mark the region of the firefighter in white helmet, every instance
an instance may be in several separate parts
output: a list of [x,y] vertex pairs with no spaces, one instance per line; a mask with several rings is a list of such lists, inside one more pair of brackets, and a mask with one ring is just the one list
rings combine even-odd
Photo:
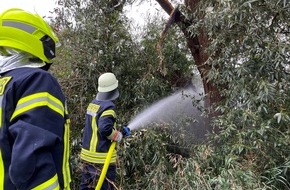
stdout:
[[[119,97],[118,85],[118,81],[113,73],[108,72],[101,75],[98,80],[98,92],[96,97],[88,106],[86,114],[86,121],[84,131],[82,148],[80,156],[83,162],[82,174],[82,178],[80,186],[80,190],[94,190],[96,186],[103,166],[107,156],[107,153],[113,141],[121,142],[122,138],[130,135],[130,131],[128,127],[123,127],[121,131],[116,129],[116,108],[113,101]],[[116,159],[117,157],[116,150],[114,150],[107,173],[106,178],[102,186],[102,190],[114,189],[114,183],[116,176]]]
[[51,189],[70,189],[69,144],[69,119],[66,107],[66,99],[56,78],[47,71],[51,64],[56,52],[56,47],[59,41],[49,25],[38,15],[16,8],[11,8],[0,14],[0,118],[0,190],[23,190],[32,189],[36,190]]

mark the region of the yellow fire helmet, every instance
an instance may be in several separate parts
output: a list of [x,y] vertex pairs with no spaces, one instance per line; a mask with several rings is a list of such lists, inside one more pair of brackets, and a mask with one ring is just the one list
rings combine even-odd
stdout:
[[12,8],[3,12],[0,16],[0,47],[8,47],[17,49],[22,51],[27,52],[47,63],[51,63],[51,59],[55,58],[55,50],[56,46],[59,42],[58,37],[54,33],[50,26],[37,14],[33,14],[24,10],[16,8]]

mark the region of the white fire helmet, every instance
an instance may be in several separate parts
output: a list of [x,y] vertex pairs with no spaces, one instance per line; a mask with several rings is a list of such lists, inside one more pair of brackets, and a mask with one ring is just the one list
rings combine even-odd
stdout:
[[105,101],[114,100],[119,97],[119,92],[117,88],[118,86],[118,81],[113,73],[108,72],[103,74],[98,78],[98,91],[96,99],[100,101]]

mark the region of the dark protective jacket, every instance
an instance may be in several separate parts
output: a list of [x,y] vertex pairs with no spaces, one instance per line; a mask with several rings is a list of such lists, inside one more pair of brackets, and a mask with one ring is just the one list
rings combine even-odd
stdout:
[[[107,153],[110,147],[112,142],[110,139],[112,139],[112,135],[114,135],[116,131],[115,126],[116,128],[116,107],[112,101],[97,101],[95,98],[89,105],[87,109],[86,115],[86,119],[84,131],[82,148],[80,157],[83,160],[91,163],[104,164],[107,156]],[[115,163],[117,155],[115,150],[114,151],[110,163]]]
[[69,184],[71,180],[69,162],[69,120],[65,102],[65,98],[57,81],[53,76],[46,71],[36,68],[19,68],[7,72],[1,75],[0,80],[0,178],[0,189],[7,190],[17,189],[22,190],[33,189],[37,190],[50,189],[70,189]]

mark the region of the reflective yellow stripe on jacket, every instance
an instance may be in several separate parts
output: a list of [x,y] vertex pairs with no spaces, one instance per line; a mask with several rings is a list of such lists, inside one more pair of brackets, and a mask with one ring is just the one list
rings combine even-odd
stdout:
[[3,162],[1,148],[0,150],[0,189],[4,189],[4,166]]
[[3,115],[2,110],[2,104],[3,96],[0,96],[0,128],[1,128],[3,124],[2,123],[2,118],[3,116],[2,113]]
[[[80,158],[88,162],[93,163],[104,164],[105,161],[107,156],[107,153],[99,152],[92,152],[87,150],[83,148],[82,147]],[[116,162],[117,154],[115,150],[114,150],[110,163],[114,163]]]
[[60,188],[58,181],[58,179],[57,175],[53,176],[52,178],[38,186],[32,189],[33,190],[59,190]]
[[[4,169],[4,165],[2,156],[2,152],[0,148],[0,189],[4,189],[4,176],[5,172]],[[3,114],[2,111],[3,113],[2,109],[3,95],[3,91],[1,91],[0,100],[0,129],[2,126],[2,119],[3,115],[1,114]],[[10,79],[12,77],[9,77],[9,81]],[[3,88],[2,90],[4,90]]]
[[[90,145],[89,150],[82,148],[80,156],[81,159],[86,161],[92,163],[104,164],[107,156],[107,153],[100,152],[96,152],[97,148],[98,140],[98,131],[97,118],[96,120],[97,113],[100,108],[100,106],[96,104],[92,103],[90,103],[87,109],[87,111],[86,113],[91,116],[91,125],[92,135],[90,138]],[[114,116],[112,117],[116,118],[116,115],[114,110],[105,110],[101,115],[100,117],[110,116]],[[114,151],[110,163],[115,163],[117,158],[117,154],[115,149]]]
[[16,108],[10,120],[11,121],[17,116],[25,112],[34,108],[43,106],[47,106],[51,109],[63,116],[64,116],[64,107],[61,101],[52,95],[47,92],[39,92],[41,93],[36,93],[25,97],[20,99],[17,104]]
[[[66,120],[64,132],[64,151],[63,160],[62,173],[63,171],[64,189],[66,190],[70,190],[70,185],[69,185],[71,181],[71,176],[70,172],[69,159],[70,151],[69,149],[70,143],[69,139],[70,135],[70,120],[68,117]],[[68,114],[67,107],[65,104],[65,112],[67,116]]]
[[[87,161],[92,159],[92,157],[93,157],[98,160],[92,163],[104,163],[102,156],[100,159],[99,155],[101,154],[95,152],[97,148],[98,138],[98,126],[96,120],[96,114],[91,114],[92,113],[96,113],[100,107],[99,105],[93,104],[91,103],[88,108],[87,110],[87,114],[89,114],[92,116],[91,126],[92,130],[92,135],[90,143],[90,153],[92,154],[96,154],[98,155],[88,156],[90,157],[85,156],[83,157],[87,157]],[[114,110],[105,110],[100,117],[109,116],[113,116],[115,119],[116,117],[116,115]],[[85,155],[87,155],[86,153]]]
[[92,117],[92,121],[91,125],[92,129],[92,137],[90,143],[90,151],[93,151],[93,153],[96,149],[98,140],[97,133],[98,135],[98,128],[96,122],[96,117],[94,117],[96,116]]
[[[116,118],[116,114],[114,110],[107,110],[103,112],[101,116],[102,117],[108,116],[112,116],[112,117]],[[115,126],[116,128],[116,121],[114,124],[114,129],[113,129],[111,134],[107,137],[108,139],[112,140],[113,137],[116,133]]]
[[100,108],[100,106],[96,104],[90,103],[87,109],[87,114],[91,116],[92,116],[91,126],[92,130],[92,135],[90,143],[90,151],[94,152],[96,150],[98,139],[97,135],[98,129],[96,121],[96,117],[97,113]]
[[[52,95],[47,92],[39,92],[41,93],[36,93],[22,98],[19,100],[14,112],[11,118],[10,119],[11,121],[16,117],[21,114],[32,109],[43,106],[47,106],[48,107],[57,113],[64,117],[65,113],[68,115],[67,111],[61,101]],[[62,169],[63,176],[64,182],[64,189],[69,190],[70,188],[69,184],[71,180],[69,165],[69,136],[70,134],[69,119],[66,119],[66,122],[64,128],[64,151]],[[54,177],[34,188],[36,190],[56,190],[60,189],[58,181],[57,173]]]
[[112,117],[116,118],[116,114],[114,110],[107,110],[102,113],[101,117],[108,116],[114,116]]

